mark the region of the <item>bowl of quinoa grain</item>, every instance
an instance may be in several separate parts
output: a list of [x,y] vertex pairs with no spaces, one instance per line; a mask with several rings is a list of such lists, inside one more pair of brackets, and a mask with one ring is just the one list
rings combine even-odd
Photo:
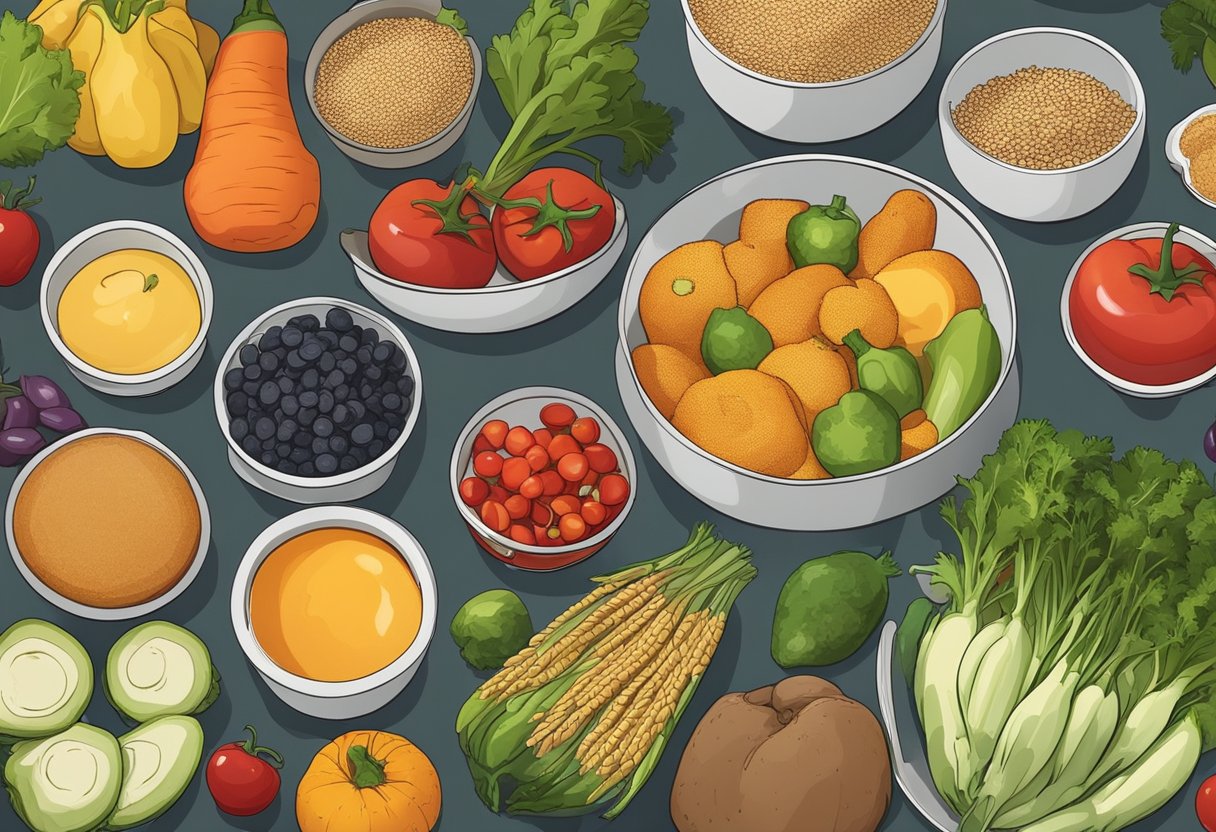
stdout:
[[306,62],[305,81],[310,108],[337,147],[355,161],[381,168],[406,168],[424,164],[450,149],[467,129],[480,85],[482,58],[476,43],[453,26],[437,19],[443,8],[439,0],[364,0],[336,18],[319,34]]
[[1195,198],[1210,207],[1216,208],[1216,105],[1208,105],[1192,113],[1175,126],[1168,135],[1166,143],[1166,155],[1172,167],[1181,177],[1185,185]]
[[1002,33],[979,44],[961,58],[946,78],[939,102],[939,121],[945,155],[957,179],[974,198],[998,213],[1026,222],[1055,222],[1083,215],[1105,203],[1126,181],[1142,149],[1146,124],[1145,92],[1133,68],[1116,49],[1089,34],[1060,28],[1029,28]]
[[761,134],[789,142],[816,143],[841,140],[864,134],[888,122],[906,108],[926,86],[939,59],[947,0],[682,0],[689,51],[694,70],[710,98],[733,119]]

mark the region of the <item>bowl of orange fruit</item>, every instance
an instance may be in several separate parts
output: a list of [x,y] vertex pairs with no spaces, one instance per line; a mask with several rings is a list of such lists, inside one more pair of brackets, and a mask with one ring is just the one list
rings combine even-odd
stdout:
[[771,528],[812,531],[861,527],[913,511],[948,492],[959,475],[971,475],[1017,416],[1016,307],[1010,277],[996,244],[971,210],[938,186],[890,165],[842,156],[802,155],[767,160],[726,172],[694,189],[657,220],[638,245],[626,278],[619,309],[616,375],[625,409],[646,449],[676,482],[707,505],[739,520]]

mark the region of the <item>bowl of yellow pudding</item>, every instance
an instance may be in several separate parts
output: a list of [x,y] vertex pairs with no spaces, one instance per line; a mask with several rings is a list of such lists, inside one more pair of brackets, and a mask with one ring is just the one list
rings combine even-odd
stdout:
[[141,397],[163,391],[183,380],[202,360],[213,307],[212,285],[203,263],[176,235],[155,225],[131,219],[99,224],[76,235],[56,252],[44,274],[41,290],[41,314],[48,336],[71,372],[85,384],[106,394]]
[[237,571],[231,598],[231,616],[235,634],[246,656],[268,686],[284,702],[301,713],[328,719],[348,719],[366,715],[384,706],[404,690],[420,666],[436,629],[437,589],[430,563],[418,541],[398,523],[373,512],[358,508],[325,506],[302,510],[271,525],[249,547]]

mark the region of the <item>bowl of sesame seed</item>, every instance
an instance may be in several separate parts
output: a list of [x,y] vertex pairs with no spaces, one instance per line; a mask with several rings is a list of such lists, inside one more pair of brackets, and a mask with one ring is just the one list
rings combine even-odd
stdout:
[[690,58],[698,79],[711,99],[732,118],[751,129],[772,138],[799,143],[820,143],[852,138],[880,127],[904,110],[928,84],[940,54],[947,0],[682,0]]
[[335,145],[350,158],[373,167],[399,169],[413,167],[431,161],[453,147],[468,127],[482,76],[482,55],[475,42],[452,24],[438,18],[443,8],[439,0],[364,0],[336,18],[318,36],[306,61],[305,82],[310,108]]
[[979,202],[1005,216],[1032,222],[1055,222],[1083,215],[1105,203],[1126,182],[1142,149],[1146,126],[1145,92],[1132,66],[1115,48],[1088,34],[1066,29],[1042,27],[1008,31],[982,42],[961,58],[947,77],[939,101],[939,121],[946,158],[961,185]]

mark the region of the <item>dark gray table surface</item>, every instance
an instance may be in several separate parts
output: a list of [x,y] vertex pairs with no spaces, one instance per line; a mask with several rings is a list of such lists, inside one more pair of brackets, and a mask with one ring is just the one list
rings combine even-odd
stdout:
[[[612,371],[617,302],[629,253],[597,291],[561,317],[526,331],[494,336],[455,335],[404,324],[418,353],[426,383],[425,411],[389,483],[360,505],[396,518],[419,538],[434,565],[440,589],[439,630],[424,665],[405,693],[379,713],[344,724],[304,717],[278,702],[244,659],[229,625],[229,592],[236,567],[253,537],[295,507],[245,486],[229,468],[209,396],[218,357],[237,332],[260,311],[293,298],[324,293],[375,305],[356,282],[336,238],[342,228],[361,226],[387,190],[410,177],[445,179],[463,161],[486,164],[506,128],[506,119],[488,82],[464,140],[437,162],[409,172],[380,171],[356,165],[332,146],[304,104],[303,63],[313,38],[344,4],[279,0],[278,9],[290,36],[292,95],[305,141],[322,165],[324,202],[316,229],[300,246],[278,255],[235,255],[208,247],[193,234],[182,206],[182,179],[193,158],[196,136],[184,137],[169,162],[148,171],[128,171],[63,148],[34,167],[45,202],[35,209],[45,240],[34,274],[16,288],[0,289],[0,330],[7,364],[16,372],[47,374],[61,381],[90,423],[151,431],[185,459],[208,495],[213,522],[212,547],[201,576],[160,615],[191,628],[207,640],[224,681],[223,697],[202,717],[209,749],[239,737],[247,721],[287,756],[282,797],[263,816],[239,821],[219,814],[199,777],[170,813],[144,828],[151,830],[293,830],[295,785],[316,751],[333,736],[358,727],[400,732],[422,747],[439,769],[445,798],[440,828],[446,832],[537,829],[560,831],[606,828],[600,818],[550,819],[496,817],[476,799],[453,730],[455,713],[480,680],[463,663],[445,630],[453,613],[471,594],[505,586],[524,597],[538,627],[588,589],[587,577],[677,548],[695,521],[712,519],[723,535],[753,547],[760,575],[742,595],[713,664],[656,772],[617,826],[649,830],[671,829],[667,800],[680,752],[699,718],[719,694],[770,684],[783,675],[768,653],[774,599],[789,572],[804,560],[843,548],[892,549],[902,566],[924,561],[951,542],[934,506],[867,529],[831,534],[793,534],[760,529],[716,515],[675,485],[635,441],[641,471],[636,508],[615,540],[592,560],[554,575],[511,572],[479,552],[457,516],[446,481],[453,441],[470,414],[501,391],[532,384],[567,386],[592,396],[626,426]],[[1202,458],[1201,436],[1214,414],[1209,390],[1158,403],[1126,399],[1106,387],[1075,358],[1060,333],[1059,290],[1075,257],[1095,236],[1132,221],[1175,220],[1212,233],[1214,215],[1188,194],[1162,154],[1166,133],[1177,120],[1216,96],[1202,72],[1178,75],[1158,34],[1161,0],[952,0],[941,59],[929,86],[904,113],[877,131],[851,141],[812,147],[773,142],[731,122],[705,96],[690,68],[678,2],[653,0],[652,19],[638,47],[648,96],[678,109],[674,147],[645,175],[621,180],[608,145],[612,186],[629,208],[631,243],[679,196],[718,172],[761,158],[800,152],[840,153],[894,163],[941,185],[975,209],[999,244],[1013,276],[1019,307],[1023,416],[1050,417],[1056,424],[1113,436],[1120,448],[1149,443],[1176,457]],[[1004,219],[979,206],[963,191],[945,164],[936,118],[937,96],[947,70],[970,46],[995,33],[1034,24],[1083,29],[1115,45],[1138,70],[1147,94],[1149,126],[1142,156],[1124,187],[1105,206],[1075,221],[1043,226]],[[71,379],[42,330],[37,301],[39,277],[55,247],[89,225],[124,217],[161,223],[183,237],[202,256],[214,282],[217,306],[204,362],[184,383],[162,395],[131,401],[96,394]],[[24,584],[6,554],[0,557],[0,628],[27,615],[55,620],[79,636],[99,664],[127,624],[81,622],[45,603]],[[481,47],[509,28],[525,0],[465,0],[460,7]],[[856,656],[824,673],[856,698],[876,708],[873,639]],[[1199,782],[1216,767],[1209,754],[1185,792],[1135,830],[1198,829],[1192,806]],[[223,32],[240,3],[195,0],[191,11]],[[930,827],[896,794],[883,830],[926,830]],[[893,582],[890,614],[899,615],[917,587],[905,576]],[[121,728],[99,690],[87,716],[113,731]],[[6,802],[0,800],[0,831],[19,828]],[[6,493],[14,472],[0,470],[0,494]]]

